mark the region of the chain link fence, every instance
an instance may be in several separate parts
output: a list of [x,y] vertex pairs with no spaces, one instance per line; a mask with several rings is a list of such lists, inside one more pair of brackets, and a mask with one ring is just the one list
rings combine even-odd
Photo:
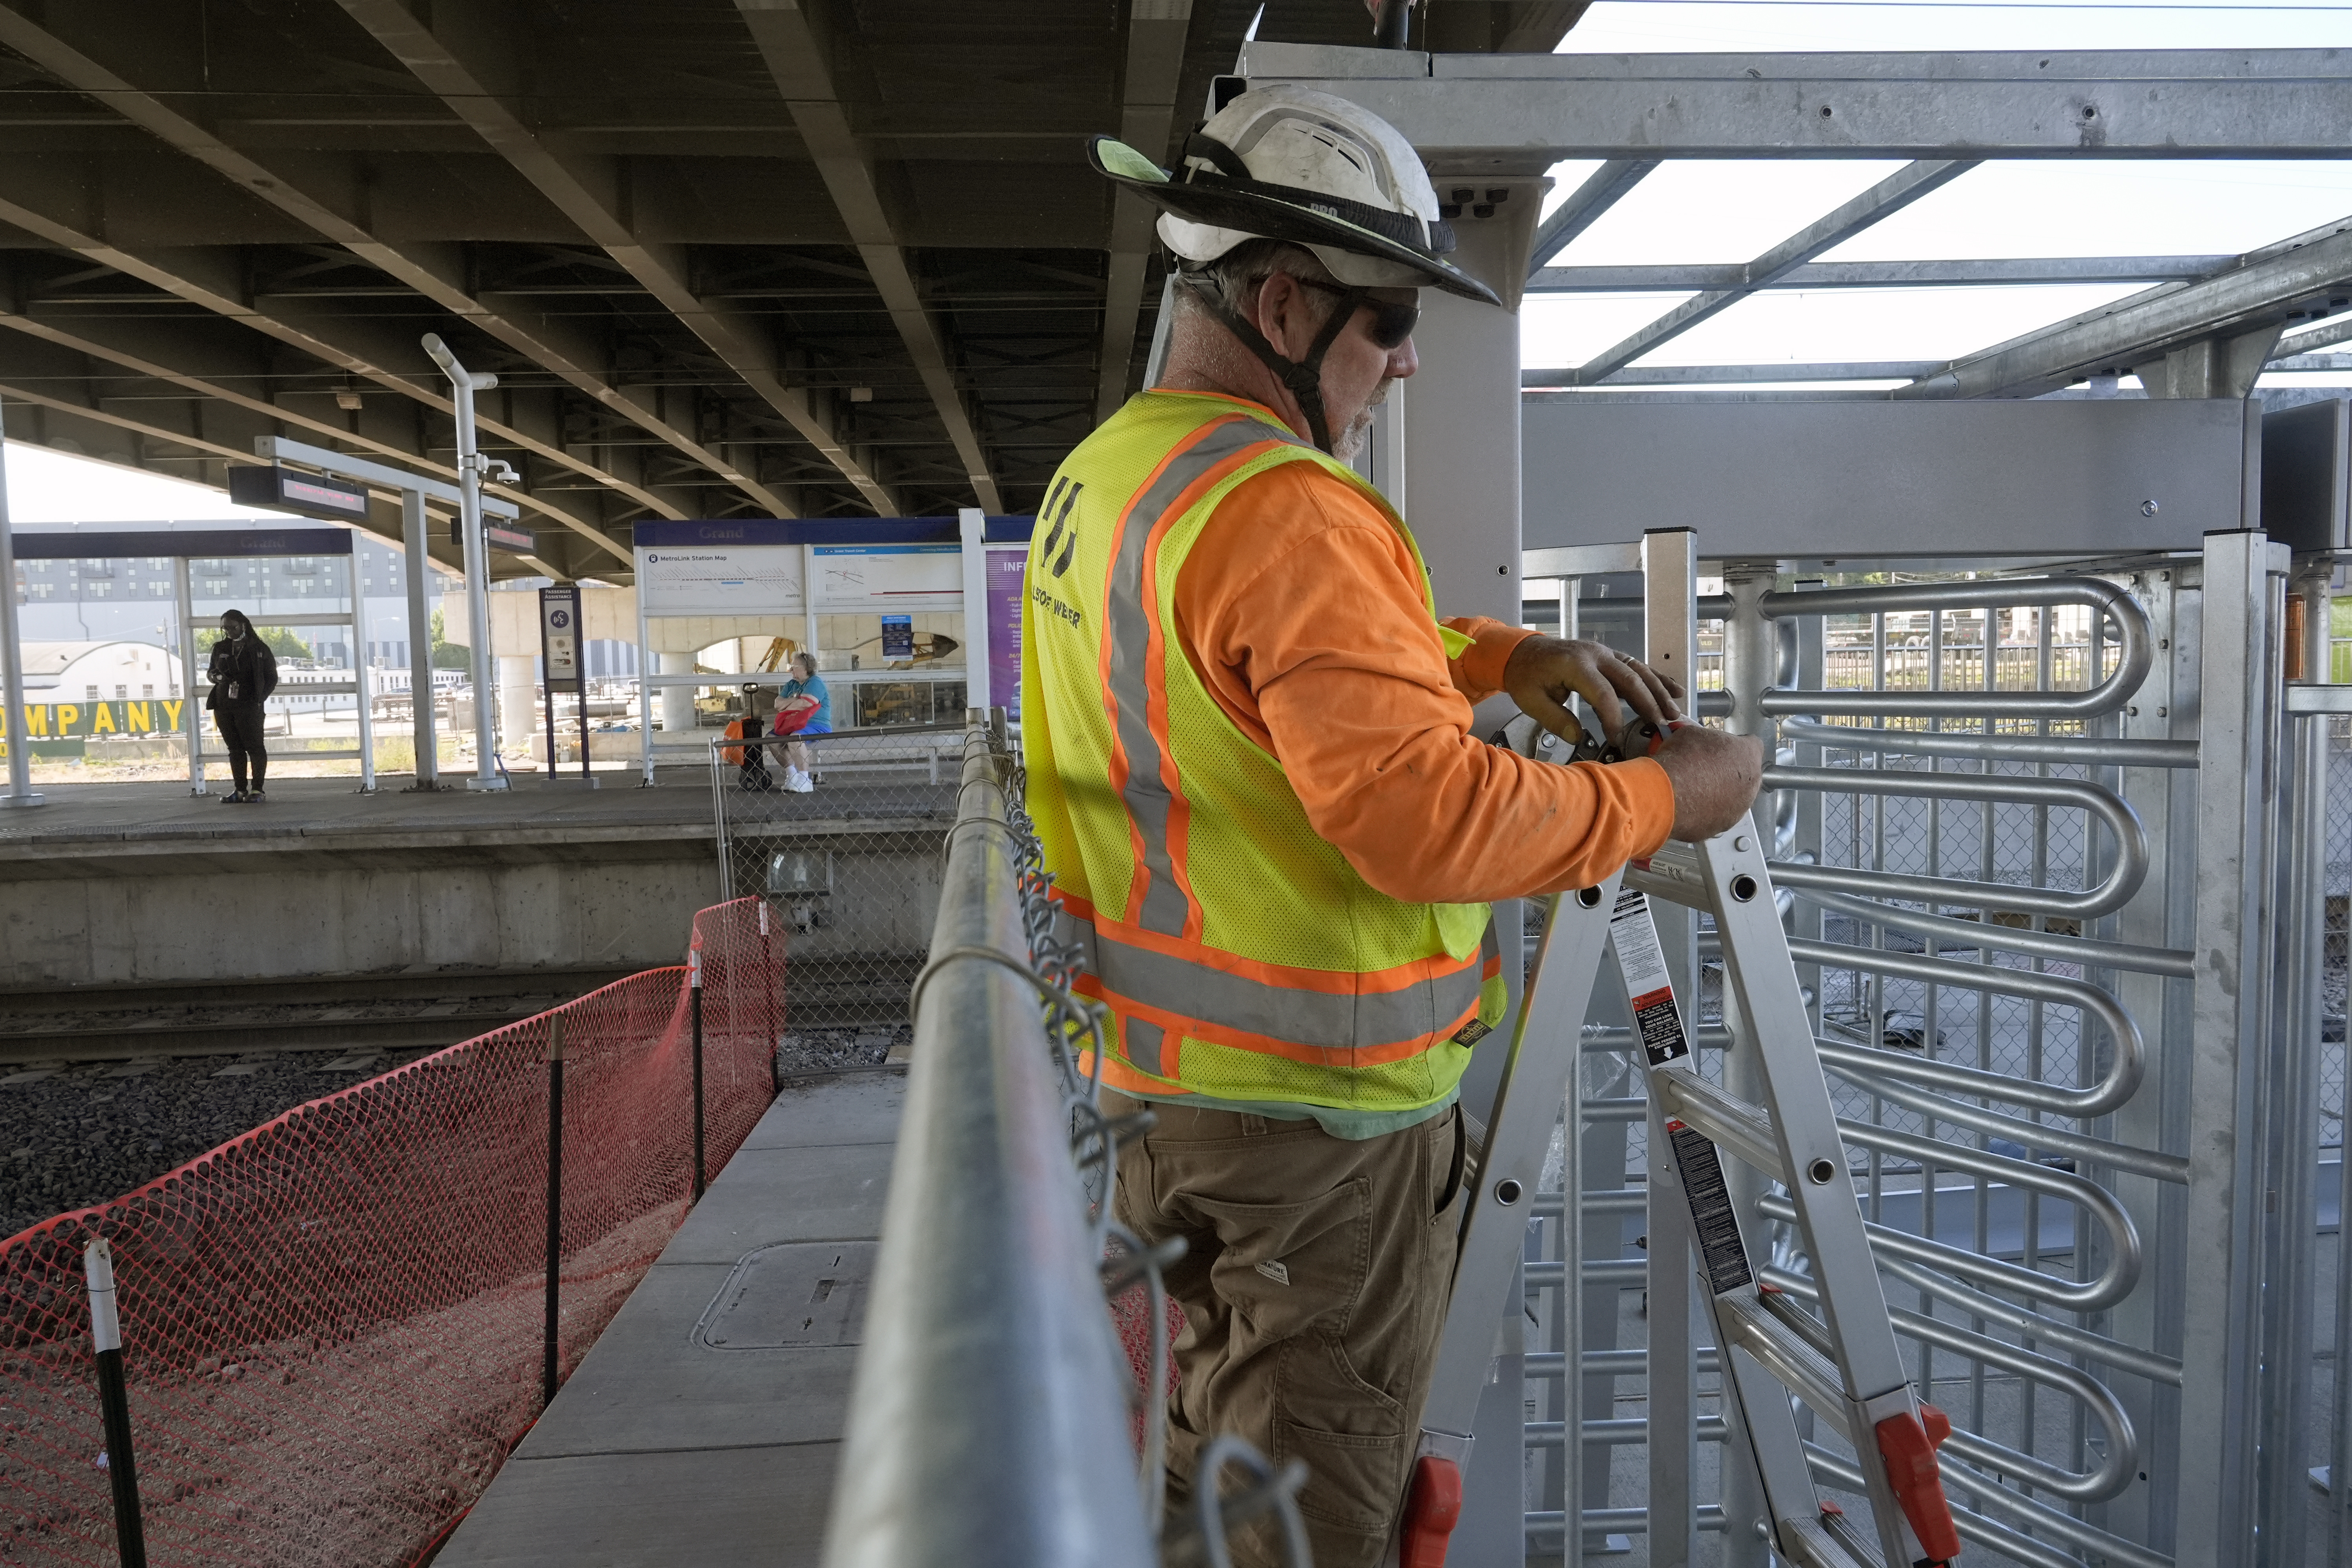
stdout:
[[[830,733],[807,739],[712,742],[709,757],[723,898],[759,897],[768,901],[784,933],[791,963],[793,1026],[895,1025],[906,1020],[908,990],[921,968],[940,899],[942,838],[953,817],[963,738],[961,727],[925,726]],[[811,788],[788,788],[792,771],[804,763]]]

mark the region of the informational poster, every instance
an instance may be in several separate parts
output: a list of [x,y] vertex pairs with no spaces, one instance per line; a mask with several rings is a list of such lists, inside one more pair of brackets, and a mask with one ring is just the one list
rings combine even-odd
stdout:
[[821,612],[960,612],[963,607],[960,544],[815,545],[815,608]]
[[540,590],[544,679],[550,686],[574,683],[581,678],[578,588],[572,586],[551,586]]
[[986,549],[985,605],[989,689],[992,703],[1005,707],[1015,721],[1019,719],[1023,616],[1027,545]]
[[636,580],[644,614],[649,616],[798,614],[804,610],[802,546],[791,544],[699,543],[673,546],[639,546],[635,551]]
[[886,614],[880,616],[882,657],[886,659],[912,659],[914,653],[914,637],[911,614]]

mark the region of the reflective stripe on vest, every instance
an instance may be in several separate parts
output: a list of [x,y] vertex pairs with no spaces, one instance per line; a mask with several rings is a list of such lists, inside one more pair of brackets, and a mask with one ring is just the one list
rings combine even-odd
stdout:
[[[1065,908],[1084,952],[1083,971],[1098,980],[1111,1001],[1133,1003],[1235,1036],[1260,1037],[1307,1048],[1302,1057],[1326,1051],[1387,1055],[1382,1047],[1417,1048],[1452,1031],[1479,1006],[1486,963],[1480,958],[1458,964],[1443,953],[1381,976],[1259,967],[1268,972],[1262,979],[1166,953],[1106,931]],[[1129,1058],[1146,1072],[1160,1073],[1160,1026],[1150,1026],[1148,1047],[1130,1021],[1126,1043]],[[1370,991],[1363,986],[1393,977],[1402,982],[1393,989]]]
[[[1173,762],[1163,746],[1153,713],[1150,673],[1160,631],[1151,570],[1160,527],[1185,512],[1193,491],[1271,446],[1307,444],[1251,417],[1236,415],[1207,424],[1174,450],[1138,492],[1120,520],[1113,545],[1108,599],[1108,642],[1103,672],[1115,721],[1113,775],[1133,826],[1138,872],[1127,912],[1129,922],[1168,936],[1198,936],[1198,910],[1171,849]],[[1181,658],[1176,650],[1160,650],[1166,657]]]

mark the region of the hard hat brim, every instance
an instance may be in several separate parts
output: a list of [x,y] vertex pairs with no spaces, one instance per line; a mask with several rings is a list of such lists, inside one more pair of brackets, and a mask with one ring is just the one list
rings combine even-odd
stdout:
[[1503,303],[1493,289],[1446,262],[1327,212],[1255,191],[1238,191],[1206,184],[1180,183],[1145,155],[1111,137],[1098,134],[1087,140],[1087,158],[1097,173],[1156,206],[1190,221],[1303,245],[1325,245],[1406,266],[1421,275],[1428,285],[1455,295],[1498,307]]

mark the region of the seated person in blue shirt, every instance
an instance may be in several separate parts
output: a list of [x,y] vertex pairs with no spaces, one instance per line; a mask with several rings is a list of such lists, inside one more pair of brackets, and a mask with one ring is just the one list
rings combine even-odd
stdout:
[[[793,655],[790,665],[793,675],[781,688],[772,733],[781,735],[811,736],[831,732],[829,693],[817,671],[814,654],[803,652]],[[796,738],[786,744],[785,790],[804,794],[814,789],[809,770],[810,750],[807,741]]]

